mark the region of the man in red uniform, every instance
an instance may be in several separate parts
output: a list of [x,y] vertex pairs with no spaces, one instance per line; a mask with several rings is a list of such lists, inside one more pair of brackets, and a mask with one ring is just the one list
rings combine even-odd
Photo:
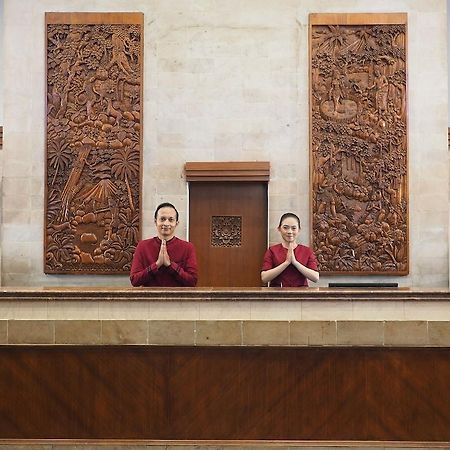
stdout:
[[175,230],[178,224],[179,213],[171,203],[162,203],[157,208],[154,215],[158,236],[138,242],[134,255],[130,275],[130,281],[133,286],[158,286],[165,287],[188,286],[195,286],[197,282],[197,263],[195,249],[192,243],[180,239],[175,236]]

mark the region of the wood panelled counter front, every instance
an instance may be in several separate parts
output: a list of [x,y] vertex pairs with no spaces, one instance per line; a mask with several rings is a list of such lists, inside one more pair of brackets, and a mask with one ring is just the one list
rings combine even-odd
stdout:
[[297,442],[307,440],[345,442],[399,441],[403,444],[450,441],[450,289],[329,289],[209,288],[181,289],[99,288],[0,288],[0,442],[17,439],[30,443],[37,439],[101,440],[193,441],[231,441],[240,446],[249,441]]
[[146,347],[84,347],[2,346],[0,350],[0,439],[143,439],[182,440],[313,440],[450,441],[450,348],[410,348],[340,348]]

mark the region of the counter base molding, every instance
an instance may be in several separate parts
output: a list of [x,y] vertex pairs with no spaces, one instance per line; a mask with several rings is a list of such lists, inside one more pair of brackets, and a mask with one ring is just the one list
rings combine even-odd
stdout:
[[430,442],[366,441],[362,442],[356,441],[266,441],[219,441],[215,440],[201,441],[175,441],[165,440],[161,441],[135,440],[65,440],[51,439],[29,440],[0,440],[0,450],[99,450],[103,449],[126,450],[208,450],[239,449],[262,450],[266,449],[289,450],[301,450],[314,448],[316,450],[344,450],[349,449],[356,450],[380,448],[394,448],[398,450],[409,450],[413,448],[446,449],[450,447],[450,442]]
[[348,348],[326,347],[314,348],[256,347],[76,346],[18,346],[0,346],[0,396],[0,439],[78,439],[188,441],[335,441],[392,441],[432,443],[450,442],[450,348]]

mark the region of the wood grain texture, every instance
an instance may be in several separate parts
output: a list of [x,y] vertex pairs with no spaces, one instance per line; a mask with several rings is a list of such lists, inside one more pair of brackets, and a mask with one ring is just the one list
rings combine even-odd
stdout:
[[309,17],[311,25],[353,25],[386,24],[407,24],[407,13],[311,13]]
[[246,162],[187,162],[185,165],[186,181],[192,181],[269,181],[270,173],[270,163],[264,161]]
[[86,13],[82,12],[48,12],[45,14],[46,24],[143,24],[143,19],[144,15],[142,13],[132,12],[128,13],[124,12],[112,12],[108,13],[102,12],[96,13],[90,12]]
[[[196,247],[199,270],[198,286],[230,287],[261,286],[260,274],[263,256],[267,246],[267,182],[238,182],[218,181],[216,182],[198,182],[190,183],[189,192],[189,239]],[[230,224],[234,217],[241,227],[239,231],[227,225],[227,217]],[[231,246],[225,245],[226,241],[230,242]]]
[[176,440],[272,440],[450,441],[450,349],[323,348],[319,349],[258,348],[102,347],[18,347],[0,347],[0,395],[0,439],[153,439]]

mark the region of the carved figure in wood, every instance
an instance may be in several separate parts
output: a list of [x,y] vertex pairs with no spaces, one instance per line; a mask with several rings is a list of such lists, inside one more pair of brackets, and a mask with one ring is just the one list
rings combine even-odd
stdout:
[[142,32],[140,24],[47,24],[47,169],[45,235],[45,273],[114,273],[129,272],[134,251],[140,236],[140,204],[139,199],[141,162],[141,44]]
[[311,32],[311,142],[312,224],[313,247],[317,255],[320,272],[358,274],[374,273],[399,275],[408,273],[408,236],[406,74],[406,26],[402,24],[387,25],[312,25]]

